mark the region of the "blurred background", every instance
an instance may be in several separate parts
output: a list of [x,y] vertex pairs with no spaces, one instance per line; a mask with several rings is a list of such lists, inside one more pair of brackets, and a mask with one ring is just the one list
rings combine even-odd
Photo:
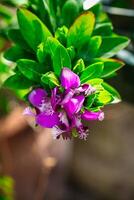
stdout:
[[109,82],[118,89],[122,96],[123,102],[117,105],[109,106],[105,108],[106,116],[104,122],[93,122],[90,126],[91,131],[87,141],[76,140],[72,141],[53,140],[49,130],[44,130],[35,128],[31,121],[22,116],[22,112],[25,106],[20,98],[26,91],[14,92],[1,87],[2,82],[12,73],[7,65],[12,67],[13,63],[8,62],[2,57],[2,52],[12,45],[7,36],[7,31],[12,27],[16,27],[16,7],[27,1],[25,0],[0,0],[0,200],[90,200],[134,200],[134,122],[134,53],[134,0],[102,0],[103,8],[112,21],[116,32],[127,36],[132,39],[128,48],[118,53],[117,58],[124,60],[126,66],[119,72],[117,77],[113,77]]

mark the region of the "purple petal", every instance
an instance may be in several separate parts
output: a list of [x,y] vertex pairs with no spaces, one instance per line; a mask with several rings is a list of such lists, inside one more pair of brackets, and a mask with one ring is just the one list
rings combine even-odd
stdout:
[[60,124],[59,117],[58,118],[59,113],[54,112],[52,115],[48,115],[48,114],[44,112],[45,113],[40,113],[42,114],[37,115],[36,119],[36,123],[41,126],[45,128],[54,128],[52,127],[56,126]]
[[85,93],[83,94],[86,96],[87,96],[95,92],[97,90],[90,85],[88,84],[84,84],[80,86],[80,87],[75,89],[75,94]]
[[77,130],[79,134],[79,138],[85,140],[86,140],[89,133],[89,131],[88,127],[86,127],[82,125],[83,126],[80,126]]
[[61,135],[63,138],[63,139],[68,140],[66,139],[71,139],[72,137],[72,136],[71,132],[64,130],[63,131],[60,127],[57,126],[53,127],[52,132],[52,134],[54,139],[59,139]]
[[89,132],[88,127],[83,126],[81,118],[81,116],[82,115],[78,114],[74,116],[72,120],[72,127],[76,128],[76,129],[79,134],[79,138],[82,139],[86,140]]
[[84,91],[86,96],[88,96],[95,92],[97,90],[90,85],[88,84],[83,84],[82,87],[83,91]]
[[51,97],[51,103],[53,110],[56,110],[57,109],[57,105],[58,107],[61,101],[61,96],[62,95],[58,94],[59,90],[58,87],[56,87],[52,90]]
[[60,127],[56,126],[54,126],[52,130],[52,135],[54,139],[58,139],[63,132],[64,134],[64,130],[61,130]]
[[82,115],[76,114],[75,114],[72,119],[71,121],[72,125],[72,128],[78,128],[82,125],[81,116]]
[[24,115],[31,116],[35,117],[35,113],[32,111],[30,107],[28,107],[24,109],[23,114]]
[[64,103],[64,108],[68,116],[72,118],[72,116],[74,113],[78,113],[81,109],[83,105],[85,98],[83,95],[79,95],[79,96],[73,98],[65,104]]
[[69,100],[70,102],[70,100],[74,95],[75,91],[73,90],[69,90],[71,91],[68,91],[63,100],[61,103],[61,105],[63,105],[67,103]]
[[72,88],[76,88],[80,86],[80,80],[78,75],[73,72],[69,69],[67,68],[63,68],[60,79],[61,79],[61,83],[62,87],[63,87],[67,90],[71,88],[74,89]]
[[96,112],[88,111],[86,110],[81,116],[82,119],[85,120],[89,121],[96,120],[102,121],[104,118],[104,113],[102,111]]
[[38,108],[42,103],[44,99],[45,101],[46,95],[47,97],[47,92],[44,90],[40,88],[33,90],[29,95],[28,100],[29,98],[30,103],[34,106]]
[[64,125],[65,125],[66,128],[69,128],[69,122],[65,111],[61,111],[63,112],[60,112],[59,117],[60,118],[60,122]]

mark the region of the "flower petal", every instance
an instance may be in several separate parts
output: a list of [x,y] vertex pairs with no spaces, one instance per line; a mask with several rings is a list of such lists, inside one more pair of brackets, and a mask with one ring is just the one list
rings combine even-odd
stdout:
[[60,121],[64,126],[65,124],[65,126],[68,130],[69,126],[69,122],[65,111],[61,111],[59,115]]
[[45,128],[54,128],[52,127],[56,126],[60,124],[59,117],[58,118],[59,113],[54,112],[52,115],[48,115],[48,114],[44,112],[45,113],[40,113],[42,114],[37,115],[36,119],[36,123],[41,126]]
[[80,86],[80,80],[78,75],[73,72],[69,69],[67,68],[63,68],[60,79],[61,79],[61,83],[63,87],[67,90],[71,88],[74,89],[72,88],[76,88]]
[[85,91],[85,96],[88,96],[94,93],[96,90],[95,88],[88,84],[83,84],[82,86],[84,93]]
[[34,113],[30,107],[28,107],[24,109],[23,114],[24,115],[31,116],[35,117],[36,114]]
[[61,96],[62,95],[58,94],[59,90],[58,87],[56,87],[52,90],[51,95],[51,103],[53,110],[56,110],[57,109],[57,105],[58,107],[61,101]]
[[54,139],[58,139],[63,132],[64,134],[64,130],[61,130],[58,126],[54,126],[52,130],[52,135]]
[[90,95],[96,91],[97,90],[90,85],[88,84],[84,84],[82,85],[78,88],[75,89],[75,94],[85,93],[83,94],[86,96]]
[[88,127],[86,127],[82,125],[82,127],[81,125],[78,129],[77,127],[77,130],[79,134],[79,138],[85,140],[86,140],[89,133],[89,131]]
[[104,113],[102,111],[96,112],[88,111],[86,110],[81,116],[82,119],[85,120],[89,121],[96,120],[102,121],[104,118]]
[[78,113],[81,109],[83,105],[85,98],[83,95],[78,95],[80,96],[77,96],[71,99],[65,104],[64,103],[64,108],[68,116],[72,118],[72,116],[74,113]]
[[29,98],[30,103],[34,106],[38,108],[40,105],[41,107],[41,105],[43,101],[46,97],[47,96],[47,92],[43,89],[41,88],[40,88],[33,90],[29,95],[28,100]]
[[75,92],[74,90],[69,90],[71,91],[68,91],[63,100],[61,103],[61,105],[63,105],[69,101],[70,101],[70,99],[74,96]]
[[72,127],[76,128],[77,131],[79,135],[79,138],[82,139],[86,140],[89,132],[88,127],[83,126],[81,118],[81,114],[76,114],[72,119]]

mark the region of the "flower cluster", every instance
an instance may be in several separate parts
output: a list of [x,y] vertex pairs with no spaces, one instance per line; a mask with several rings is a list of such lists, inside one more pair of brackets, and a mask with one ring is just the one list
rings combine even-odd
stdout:
[[79,136],[80,139],[86,140],[88,133],[88,127],[83,125],[82,120],[90,121],[93,120],[103,120],[104,114],[102,111],[96,112],[89,111],[84,108],[84,103],[87,97],[92,94],[96,91],[91,85],[87,84],[80,84],[79,76],[67,68],[63,68],[60,78],[61,83],[61,87],[56,87],[52,90],[50,96],[43,88],[38,88],[32,91],[29,95],[29,100],[32,105],[35,109],[37,113],[33,113],[28,107],[23,113],[34,116],[36,121],[36,124],[46,128],[53,128],[53,132],[54,138],[59,138],[61,135],[65,139],[74,137]]
[[[114,33],[112,24],[107,15],[103,11],[101,4],[97,4],[100,0],[88,1],[67,0],[65,1],[61,0],[47,1],[42,0],[38,1],[29,0],[28,4],[24,5],[17,9],[18,28],[9,30],[9,38],[13,41],[14,45],[9,48],[3,55],[6,59],[15,63],[13,70],[13,74],[6,79],[3,85],[17,91],[22,99],[29,102],[31,106],[25,109],[24,113],[34,117],[36,124],[45,128],[51,128],[53,133],[54,138],[58,138],[62,137],[65,139],[74,137],[78,137],[85,140],[89,132],[87,122],[93,120],[103,120],[104,116],[102,108],[107,105],[120,102],[120,94],[112,86],[105,82],[105,80],[115,76],[117,71],[124,66],[123,62],[113,58],[117,53],[126,47],[130,43],[128,38]],[[103,15],[103,19],[99,18]]]

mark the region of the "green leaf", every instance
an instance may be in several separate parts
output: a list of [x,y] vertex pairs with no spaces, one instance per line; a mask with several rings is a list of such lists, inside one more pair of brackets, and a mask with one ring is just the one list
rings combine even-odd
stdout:
[[90,95],[86,98],[86,103],[85,106],[87,110],[88,108],[88,111],[93,104],[95,100],[96,96],[96,94],[92,94]]
[[[49,19],[53,32],[55,31],[57,25],[56,22],[56,16],[57,8],[57,4],[56,0],[40,0],[40,1],[36,3],[36,4],[38,3],[40,7],[40,11],[41,15],[46,23],[47,25],[48,23],[48,21]],[[43,16],[44,14],[44,18]],[[46,20],[45,18],[46,16]]]
[[103,79],[97,78],[93,78],[95,79],[90,79],[92,80],[87,81],[87,83],[93,85],[91,86],[100,85],[103,83]]
[[95,18],[93,14],[94,13],[89,12],[85,12],[85,13],[81,15],[76,19],[74,23],[70,28],[68,34],[67,42],[68,46],[73,46],[79,49],[83,45],[88,42],[93,31],[94,26],[95,22]]
[[72,46],[71,46],[67,48],[67,51],[72,61],[74,59],[76,55],[75,48]]
[[61,45],[59,41],[56,39],[52,37],[49,37],[46,43],[44,50],[45,53],[46,51],[46,55],[48,52],[52,58],[54,57],[57,47]]
[[104,78],[108,79],[112,78],[116,76],[117,76],[117,72],[114,72],[109,75]]
[[78,74],[85,70],[85,65],[83,59],[79,59],[73,69],[73,71],[77,74]]
[[38,46],[37,53],[37,58],[40,63],[44,63],[46,58],[46,54],[44,52],[44,43],[42,43]]
[[113,31],[113,27],[112,23],[108,22],[106,22],[102,23],[96,24],[93,34],[94,35],[107,36],[111,35]]
[[36,61],[24,59],[20,59],[19,61],[18,59],[17,65],[19,70],[24,76],[30,80],[37,82],[40,82],[41,75],[38,63],[34,62]]
[[108,37],[103,37],[101,46],[100,48],[97,56],[99,57],[103,57],[108,58],[113,56],[117,54],[116,53],[123,49],[124,48],[129,44],[129,39],[127,37],[119,36],[110,36]]
[[4,57],[8,60],[15,62],[19,59],[24,58],[33,58],[34,56],[30,53],[26,51],[20,47],[16,45],[17,46],[13,46],[7,50],[4,54]]
[[111,77],[109,76],[114,74],[115,76],[115,72],[124,66],[124,63],[120,61],[113,59],[108,59],[110,60],[105,60],[104,63],[104,68],[102,74],[102,78]]
[[114,97],[114,101],[115,103],[120,102],[121,98],[121,97],[117,90],[107,83],[103,82],[102,85],[106,91],[107,90],[111,95],[112,93],[112,97]]
[[78,54],[79,54],[79,57],[84,58],[82,59],[86,62],[88,62],[96,56],[100,47],[102,42],[102,38],[99,36],[93,36],[89,41],[89,42],[84,45],[80,50]]
[[56,31],[55,33],[55,37],[58,41],[59,39],[59,41],[62,45],[66,45],[67,40],[68,28],[65,26],[61,26],[63,27],[59,27]]
[[53,88],[60,85],[59,82],[58,78],[57,78],[53,72],[48,72],[41,77],[41,81],[43,85],[49,85],[50,88]]
[[99,63],[95,63],[93,64],[88,66],[82,73],[80,77],[81,83],[84,83],[91,79],[95,78],[99,78],[101,76],[104,66],[102,62],[97,62]]
[[101,77],[104,78],[110,77],[112,75],[118,70],[124,66],[124,63],[118,60],[114,59],[100,58],[101,59],[96,59],[93,61],[98,62],[102,62],[104,63],[104,67]]
[[8,31],[8,35],[11,40],[22,48],[28,50],[30,48],[24,39],[19,29],[11,29]]
[[39,17],[42,21],[48,28],[51,32],[54,32],[54,28],[52,24],[51,25],[50,17],[48,11],[48,9],[47,11],[44,3],[45,2],[47,1],[45,0],[46,1],[42,0],[41,0],[34,2],[32,1],[34,0],[29,0],[31,3],[30,8],[31,6],[33,10],[33,6],[37,13],[38,10],[38,15]]
[[34,85],[35,83],[29,80],[24,76],[22,74],[18,73],[18,74],[13,75],[8,78],[4,83],[4,86],[9,88],[17,90],[17,89],[21,90],[26,89]]
[[78,15],[79,13],[79,5],[76,0],[67,0],[64,5],[62,9],[62,13],[63,23],[64,24],[68,27],[70,27]]
[[94,58],[96,55],[97,54],[102,42],[102,38],[99,36],[93,36],[90,40],[88,52],[89,52],[89,56],[90,58]]
[[98,107],[96,104],[96,107],[93,107],[89,109],[90,111],[94,112],[98,112],[104,107],[99,105]]
[[106,105],[110,103],[113,99],[111,94],[106,90],[104,90],[100,92],[97,97],[97,103],[96,101],[97,105]]
[[64,67],[70,68],[71,70],[71,60],[67,51],[66,48],[61,45],[59,45],[56,49],[55,53],[53,57],[53,68],[56,75],[59,76],[61,72],[61,69]]
[[31,48],[36,51],[38,45],[42,42],[46,42],[47,38],[52,35],[51,34],[47,28],[40,20],[38,17],[29,11],[23,8],[19,9],[18,9],[17,15],[18,17],[18,21],[20,28],[20,30],[24,38]]
[[47,54],[49,54],[51,57],[52,59],[55,54],[55,50],[56,52],[57,47],[61,45],[59,41],[56,39],[52,37],[49,37],[46,42],[47,43],[41,43],[38,47],[37,53],[37,57],[40,63],[41,61],[41,63],[45,62]]

